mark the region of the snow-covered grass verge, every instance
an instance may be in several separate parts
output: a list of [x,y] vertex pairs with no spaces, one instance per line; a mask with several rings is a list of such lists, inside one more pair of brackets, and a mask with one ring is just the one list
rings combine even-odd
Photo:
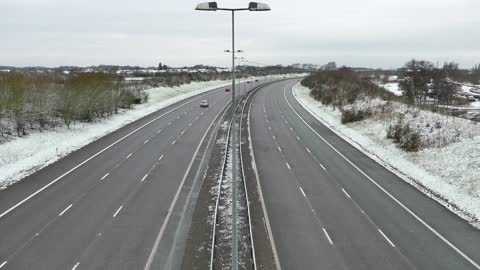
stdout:
[[[163,87],[153,88],[146,90],[149,96],[149,102],[135,106],[134,109],[120,111],[117,115],[91,123],[82,123],[70,126],[70,130],[64,126],[53,131],[49,131],[33,133],[27,136],[13,139],[0,145],[0,190],[46,166],[58,160],[72,152],[120,128],[147,115],[167,106],[195,95],[220,87],[230,85],[231,80],[220,81],[196,82],[176,87]],[[294,74],[290,75],[283,75],[252,78],[256,79],[292,77],[297,75]]]
[[[468,120],[445,116],[428,112],[411,109],[399,103],[392,104],[393,111],[387,113],[381,113],[360,122],[345,125],[341,123],[341,111],[325,106],[309,96],[310,89],[298,84],[294,88],[294,96],[309,112],[343,138],[375,160],[426,194],[439,202],[475,226],[480,227],[480,143],[480,126]],[[430,144],[418,152],[407,152],[397,147],[391,140],[386,138],[387,129],[390,125],[395,124],[394,116],[403,113],[412,126],[416,128]],[[370,102],[361,101],[354,106],[364,107],[373,106],[383,106],[381,102],[370,101]]]

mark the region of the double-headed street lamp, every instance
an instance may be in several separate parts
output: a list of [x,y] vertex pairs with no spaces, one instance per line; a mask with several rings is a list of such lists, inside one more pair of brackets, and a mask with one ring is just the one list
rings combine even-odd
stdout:
[[235,99],[235,31],[235,11],[267,11],[271,10],[268,4],[254,2],[250,2],[248,8],[220,8],[216,2],[208,2],[204,3],[197,4],[196,10],[203,11],[230,11],[232,16],[232,47],[231,51],[232,55],[232,178],[232,218],[233,216],[232,225],[232,270],[238,270],[238,248],[237,225],[237,188],[236,175],[237,171],[236,164],[236,140],[235,108],[236,104]]

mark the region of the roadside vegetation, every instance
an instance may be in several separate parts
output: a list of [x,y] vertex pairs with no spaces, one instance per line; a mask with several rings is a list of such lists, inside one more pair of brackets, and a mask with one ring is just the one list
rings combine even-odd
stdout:
[[61,126],[69,127],[73,124],[81,122],[92,122],[100,118],[104,118],[118,113],[119,109],[129,109],[134,104],[139,104],[148,100],[148,96],[144,94],[140,87],[125,84],[113,75],[101,73],[85,73],[67,77],[58,75],[30,73],[0,73],[0,142],[14,136],[22,137],[33,131],[39,131],[52,130]]
[[[53,130],[63,127],[70,129],[71,126],[80,123],[90,123],[118,114],[120,110],[131,109],[134,105],[148,102],[148,95],[146,89],[161,87],[173,87],[198,82],[202,82],[231,79],[231,73],[226,71],[218,72],[214,71],[206,72],[158,72],[151,74],[143,72],[141,73],[117,74],[118,69],[106,70],[99,72],[86,72],[82,70],[55,70],[20,69],[9,72],[0,72],[0,144],[16,137],[22,137],[34,132]],[[273,74],[286,74],[292,72],[292,67],[275,66],[267,67],[239,66],[237,75],[239,79],[251,76],[261,76]],[[200,66],[208,71],[208,67]]]
[[307,77],[302,81],[302,85],[311,89],[310,95],[315,99],[325,105],[333,107],[341,111],[341,120],[343,124],[353,123],[365,121],[382,121],[381,125],[386,129],[381,132],[400,148],[406,151],[412,152],[431,147],[441,147],[480,135],[476,122],[455,117],[449,110],[449,106],[465,104],[467,100],[457,97],[461,87],[452,78],[474,79],[478,66],[467,76],[459,70],[455,63],[447,63],[441,68],[436,68],[431,62],[412,60],[399,70],[399,87],[404,95],[396,96],[390,92],[374,83],[372,76],[364,76],[348,68],[341,68],[337,70],[321,70]]

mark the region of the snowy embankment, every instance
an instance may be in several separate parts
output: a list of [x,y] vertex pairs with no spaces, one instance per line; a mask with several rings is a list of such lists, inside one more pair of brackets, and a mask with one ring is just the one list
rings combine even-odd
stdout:
[[[468,120],[436,114],[411,108],[399,103],[387,103],[379,100],[359,101],[353,106],[368,107],[375,111],[382,107],[387,109],[381,109],[382,113],[375,113],[374,117],[352,124],[341,124],[341,111],[323,105],[309,96],[310,89],[298,84],[294,88],[294,96],[309,112],[354,146],[429,196],[436,200],[475,226],[480,228],[480,143],[480,125]],[[418,152],[407,152],[397,147],[391,140],[386,138],[388,127],[398,122],[399,115],[403,115],[403,120],[420,133],[423,145],[428,145]]]
[[[64,127],[51,131],[33,133],[27,136],[15,139],[0,145],[0,190],[71,153],[76,150],[122,127],[149,114],[174,103],[200,93],[231,84],[231,80],[221,81],[197,82],[171,88],[167,87],[154,88],[146,90],[149,96],[149,102],[147,103],[135,106],[134,109],[120,111],[118,114],[106,119],[100,120],[94,123],[84,123],[73,125],[68,129]],[[281,76],[271,76],[270,78]],[[266,77],[256,78],[261,79]]]

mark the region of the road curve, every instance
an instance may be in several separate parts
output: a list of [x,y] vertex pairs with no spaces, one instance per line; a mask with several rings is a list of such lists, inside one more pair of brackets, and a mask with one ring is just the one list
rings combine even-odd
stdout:
[[463,220],[417,190],[343,140],[307,112],[296,100],[292,93],[292,87],[298,80],[289,80],[268,86],[261,90],[253,100],[250,115],[252,146],[273,238],[282,269],[467,269],[479,269],[480,255],[480,233]]
[[[202,161],[206,144],[224,109],[230,100],[230,95],[221,88],[189,98],[160,110],[128,125],[76,151],[64,158],[0,192],[0,269],[148,269],[152,265],[161,265],[169,252],[176,227],[174,213],[184,205],[184,193],[189,189]],[[199,108],[201,99],[209,99],[210,108]]]

